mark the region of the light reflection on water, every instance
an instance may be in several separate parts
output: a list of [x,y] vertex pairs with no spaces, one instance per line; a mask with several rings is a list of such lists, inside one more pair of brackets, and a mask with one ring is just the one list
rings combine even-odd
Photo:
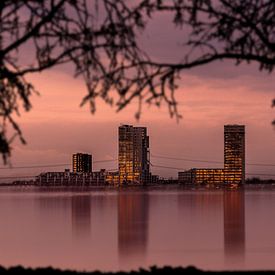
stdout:
[[131,267],[131,264],[136,261],[142,262],[146,261],[148,238],[149,212],[149,195],[145,192],[140,194],[130,193],[120,193],[118,196],[118,246],[119,262],[121,266],[127,266]]
[[179,187],[169,188],[143,188],[116,190],[108,189],[75,189],[71,190],[26,188],[22,189],[3,188],[0,192],[0,264],[7,266],[21,264],[25,266],[50,266],[83,270],[126,270],[144,268],[154,265],[162,266],[166,265],[179,266],[195,265],[200,268],[217,270],[232,269],[274,269],[275,244],[273,210],[275,206],[275,191],[270,189],[266,190],[234,190],[230,191],[216,190],[186,190]]
[[244,264],[245,260],[245,211],[244,192],[228,191],[224,193],[223,205],[224,211],[224,251],[225,259],[230,266],[231,263]]

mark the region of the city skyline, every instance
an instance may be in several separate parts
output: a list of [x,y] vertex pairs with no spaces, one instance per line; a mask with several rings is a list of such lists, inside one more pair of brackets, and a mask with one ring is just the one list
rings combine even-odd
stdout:
[[117,169],[107,170],[101,167],[99,171],[92,170],[93,165],[92,160],[92,155],[87,153],[74,153],[72,156],[72,171],[65,169],[64,172],[49,172],[41,173],[35,177],[34,181],[20,183],[29,184],[53,186],[57,185],[62,186],[113,186],[117,187],[131,185],[179,184],[212,186],[226,184],[231,188],[235,188],[240,184],[246,184],[246,175],[245,171],[246,163],[245,149],[246,145],[245,136],[245,125],[235,125],[224,125],[224,163],[223,168],[194,168],[183,171],[179,171],[177,179],[166,179],[162,178],[158,175],[153,175],[150,171],[150,167],[158,166],[151,163],[150,158],[150,138],[146,127],[138,127],[131,125],[119,125],[117,138],[118,142],[118,165]]
[[[258,177],[250,177],[245,173],[246,169],[246,142],[245,125],[233,124],[235,125],[224,125],[224,159],[223,168],[211,168],[209,167],[185,169],[174,168],[179,170],[177,179],[168,178],[164,179],[158,175],[153,175],[150,171],[150,167],[160,167],[174,169],[173,167],[158,166],[151,163],[150,158],[149,135],[146,127],[138,127],[131,125],[120,125],[118,128],[117,138],[118,142],[118,165],[117,169],[107,170],[101,167],[99,171],[92,170],[92,155],[87,153],[74,153],[72,156],[72,173],[69,168],[61,172],[51,172],[41,173],[35,177],[35,181],[26,182],[22,184],[77,186],[112,186],[141,185],[168,184],[179,184],[212,186],[224,184],[234,188],[241,184],[249,183]],[[217,163],[213,161],[196,160],[192,162]],[[170,159],[169,157],[159,156],[159,158]],[[248,165],[257,165],[261,166],[261,164],[256,164],[248,163]],[[97,161],[102,163],[106,161]],[[272,179],[269,183],[273,183]]]
[[[135,114],[138,108],[138,101],[135,101],[120,113],[116,113],[116,106],[110,107],[100,100],[97,103],[96,113],[91,116],[88,106],[79,107],[81,101],[87,90],[82,79],[73,79],[69,66],[60,66],[36,75],[31,75],[27,77],[42,95],[32,97],[33,108],[29,113],[22,112],[18,120],[22,128],[27,144],[23,145],[16,141],[13,145],[11,161],[14,166],[56,163],[66,163],[73,153],[81,151],[93,152],[95,159],[111,159],[117,155],[116,128],[119,124],[134,124],[138,126],[146,125],[150,130],[151,140],[154,145],[152,152],[173,157],[186,158],[196,158],[223,162],[223,156],[219,155],[223,147],[221,127],[226,124],[247,124],[247,148],[249,152],[246,161],[258,163],[275,163],[275,154],[271,151],[275,146],[275,130],[271,123],[274,117],[274,111],[271,107],[271,102],[274,95],[275,79],[272,74],[259,71],[256,64],[242,64],[236,67],[233,61],[216,62],[182,73],[182,79],[177,81],[179,87],[174,94],[179,104],[177,109],[183,117],[178,124],[175,119],[171,119],[166,104],[159,107],[143,105],[140,121],[136,121]],[[174,28],[170,18],[166,13],[155,17],[149,24],[148,32],[140,37],[142,44],[151,56],[158,60],[180,60],[182,56],[182,45],[183,36],[181,30]],[[247,167],[247,172],[273,174],[273,167]],[[165,176],[174,176],[178,173],[173,170],[166,170],[154,168],[153,172]],[[169,160],[168,166],[182,166],[187,169],[192,167],[192,163]],[[3,176],[23,175],[22,171],[8,171],[4,170]],[[33,53],[27,48],[24,56],[26,60]],[[28,176],[34,170],[30,170],[23,173]],[[207,136],[202,145],[201,136]],[[110,164],[107,168],[112,168]]]
[[[72,163],[65,164],[52,163],[30,166],[31,169],[39,171],[35,174],[30,175],[17,175],[2,177],[2,182],[8,182],[4,179],[21,179],[35,177],[41,172],[54,172],[61,171],[65,169],[72,168],[72,172],[87,172],[91,171],[95,164],[95,170],[100,171],[98,170],[104,169],[108,171],[119,171],[119,151],[118,149],[117,155],[112,158],[99,160],[94,158],[94,152],[86,152],[82,150],[81,153],[74,152],[70,158],[72,158]],[[146,158],[144,163],[147,163],[148,167],[148,171],[143,175],[148,178],[149,172],[149,158],[150,160],[150,165],[152,174],[157,175],[163,178],[172,178],[176,179],[178,175],[176,173],[172,176],[167,176],[163,175],[163,171],[167,170],[178,171],[184,171],[196,167],[202,169],[208,168],[209,172],[212,168],[213,173],[218,173],[216,176],[220,178],[220,172],[218,171],[223,162],[221,161],[210,159],[207,155],[204,159],[196,157],[190,158],[182,158],[170,155],[160,155],[154,151],[149,155],[149,147],[148,147],[144,155]],[[149,146],[149,138],[147,135],[147,127],[127,125],[120,124],[117,129],[119,129],[127,126],[134,129],[141,129],[140,136],[137,130],[136,134],[133,133],[133,137],[141,136],[145,136],[146,145]],[[245,170],[243,167],[243,178],[250,178],[257,177],[263,179],[270,179],[275,178],[275,173],[253,173],[248,172],[245,176]],[[248,160],[248,167],[258,167],[266,169],[268,167],[273,168],[275,164],[269,163],[253,163]],[[86,168],[83,167],[77,171],[76,166],[75,158],[79,157],[78,170],[79,166],[83,166],[81,162],[83,157],[89,157],[89,164],[86,163]],[[182,161],[189,164],[188,168],[180,167],[179,162]],[[117,133],[116,141],[118,148],[120,147],[119,133]],[[17,167],[15,166],[14,170],[22,168],[28,169],[28,166]],[[175,166],[168,165],[172,161],[176,162]],[[112,165],[112,169],[108,169],[108,165]],[[207,138],[206,134],[201,142]],[[2,168],[4,172],[9,168]],[[233,125],[226,125],[224,127],[230,127]],[[150,142],[154,148],[155,143]],[[92,160],[91,162],[92,157],[95,161],[93,165]],[[211,165],[206,166],[205,163],[210,163]],[[58,167],[64,167],[64,169],[58,169]],[[140,142],[140,144],[144,143],[141,139]],[[140,158],[144,158],[141,153]],[[195,142],[192,146],[196,147]],[[243,128],[234,123],[233,127],[236,125]],[[143,148],[138,150],[142,152]],[[243,166],[245,161],[243,157]],[[226,135],[224,131],[224,139]],[[159,173],[154,171],[162,171]]]

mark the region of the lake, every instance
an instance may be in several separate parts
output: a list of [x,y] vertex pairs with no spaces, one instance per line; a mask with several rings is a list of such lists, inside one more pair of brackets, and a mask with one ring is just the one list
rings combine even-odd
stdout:
[[155,265],[187,266],[192,265],[205,270],[268,269],[275,269],[275,187],[251,187],[239,190],[228,190],[190,189],[179,186],[170,187],[130,188],[119,189],[101,188],[49,188],[27,187],[0,187],[0,264],[6,267],[17,265],[28,267],[42,267],[51,266],[64,269],[113,271],[146,268]]

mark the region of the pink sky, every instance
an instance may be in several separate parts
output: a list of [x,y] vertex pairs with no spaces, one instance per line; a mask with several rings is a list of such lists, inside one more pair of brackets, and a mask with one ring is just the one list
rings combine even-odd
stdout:
[[[153,155],[164,155],[173,157],[223,161],[223,124],[246,124],[246,155],[248,163],[275,163],[275,130],[271,123],[275,114],[271,106],[271,101],[274,96],[275,82],[274,75],[260,72],[255,64],[236,66],[231,62],[215,62],[215,63],[189,71],[183,72],[176,95],[179,105],[179,111],[184,117],[179,123],[170,118],[165,104],[161,108],[144,106],[141,119],[138,123],[134,117],[137,107],[134,103],[119,113],[102,102],[97,101],[97,111],[95,115],[91,115],[87,106],[79,107],[82,98],[86,92],[85,86],[81,79],[74,79],[68,70],[60,67],[35,75],[28,77],[42,95],[32,97],[33,109],[28,113],[22,113],[18,121],[21,126],[28,144],[24,146],[15,141],[13,147],[12,162],[13,166],[47,164],[70,163],[72,152],[90,152],[96,160],[117,158],[117,128],[120,123],[147,126],[150,137],[150,148]],[[156,60],[178,60],[182,57],[181,36],[181,31],[170,27],[165,16],[156,18],[142,38],[141,43]],[[202,163],[195,163],[151,158],[152,163],[186,169],[193,167],[207,167]],[[32,175],[44,170],[64,170],[58,168],[50,168],[23,170],[2,170],[2,175]],[[265,167],[247,166],[247,172],[275,174],[274,167]],[[176,170],[162,169],[153,168],[153,172],[165,177],[178,175]],[[94,165],[95,169],[104,168],[110,169],[117,167],[117,162]],[[210,168],[218,165],[209,164]]]

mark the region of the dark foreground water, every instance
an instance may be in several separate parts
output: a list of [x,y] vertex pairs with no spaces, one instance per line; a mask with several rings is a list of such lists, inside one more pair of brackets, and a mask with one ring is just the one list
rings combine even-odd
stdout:
[[146,268],[153,265],[164,266],[164,265],[181,266],[194,265],[205,270],[244,269],[248,270],[261,269],[275,269],[275,188],[248,188],[244,191],[202,190],[186,190],[180,187],[114,190],[116,189],[69,189],[9,188],[3,187],[0,190],[0,264],[7,267],[20,264],[27,267],[50,266],[66,269],[111,271],[137,269],[141,267]]

